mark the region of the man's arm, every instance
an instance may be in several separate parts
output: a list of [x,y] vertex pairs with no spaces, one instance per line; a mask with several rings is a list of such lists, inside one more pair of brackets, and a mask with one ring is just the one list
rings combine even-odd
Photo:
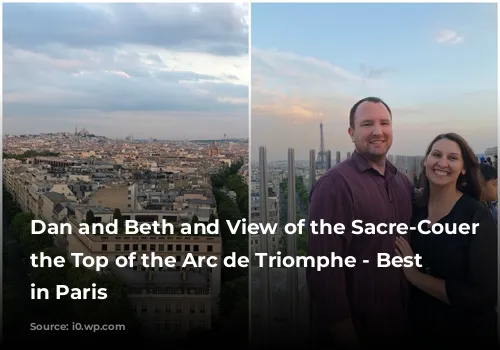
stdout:
[[[332,252],[339,256],[345,257],[348,253],[351,238],[350,229],[354,217],[353,200],[345,180],[340,176],[330,176],[320,179],[310,194],[309,221],[321,224],[321,220],[333,226],[338,223],[344,224],[345,228],[344,234],[314,234],[310,225],[308,232],[308,255],[313,257],[322,256],[330,257]],[[310,293],[311,303],[317,311],[315,318],[333,332],[333,336],[339,340],[343,338],[352,343],[355,338],[354,329],[352,325],[349,303],[346,291],[345,271],[343,267],[335,267],[331,268],[325,268],[318,272],[315,268],[307,268],[307,277]],[[315,229],[319,231],[320,225]]]

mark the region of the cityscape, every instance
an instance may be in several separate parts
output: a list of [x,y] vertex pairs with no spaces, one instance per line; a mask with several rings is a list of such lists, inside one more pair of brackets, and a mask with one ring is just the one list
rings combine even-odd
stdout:
[[[355,148],[347,134],[350,107],[363,96],[380,96],[391,106],[394,123],[394,144],[386,158],[413,181],[420,173],[427,143],[440,132],[457,132],[467,139],[478,158],[498,156],[497,128],[496,36],[493,42],[491,8],[487,4],[390,6],[370,4],[360,12],[358,5],[308,4],[252,4],[252,50],[249,58],[249,7],[241,4],[5,4],[4,9],[4,94],[2,150],[4,281],[4,340],[20,346],[35,339],[53,341],[57,332],[30,332],[30,324],[95,324],[112,326],[112,332],[71,332],[72,341],[93,343],[108,337],[129,344],[207,345],[229,343],[234,347],[247,346],[249,335],[252,345],[307,343],[309,326],[309,299],[304,268],[258,267],[255,253],[307,256],[307,234],[287,235],[283,227],[309,217],[309,191],[325,173],[350,157]],[[102,270],[75,266],[74,253],[89,257],[105,256],[110,262],[133,253],[175,258],[175,267],[147,267],[138,260],[130,267],[118,267],[113,263]],[[106,287],[107,300],[32,300],[30,284],[52,291],[60,284],[77,288]],[[32,235],[31,220],[68,225],[76,232],[81,224],[118,224],[118,234],[82,235]],[[164,221],[174,226],[173,235],[126,235],[123,228],[125,219],[147,224]],[[241,220],[279,225],[276,235],[249,235],[240,228],[234,235],[226,223]],[[406,17],[409,29],[384,29],[369,16],[348,36],[346,31],[361,12],[370,11],[392,24]],[[31,253],[66,258],[66,266],[34,268],[30,263]],[[212,224],[219,221],[218,235],[182,235],[181,225]],[[219,262],[216,267],[183,268],[183,263],[190,254],[199,257],[215,256]],[[251,268],[225,267],[219,261],[232,254],[249,257]],[[367,31],[380,38],[380,43],[366,43]],[[475,49],[467,48],[472,37],[477,38]],[[421,30],[432,18],[435,28]],[[392,48],[390,56],[380,48],[382,44]],[[468,62],[481,59],[482,64],[472,67]],[[420,77],[433,75],[432,82]],[[416,50],[418,58],[407,56]]]
[[[194,141],[185,142],[113,140],[84,131],[66,132],[34,135],[4,136],[3,169],[4,191],[4,203],[11,212],[11,225],[4,237],[9,260],[41,251],[68,256],[72,253],[82,253],[86,256],[106,256],[110,261],[134,251],[140,253],[153,252],[157,255],[175,255],[179,264],[173,269],[135,267],[110,269],[119,284],[123,284],[129,301],[116,306],[122,309],[115,323],[122,323],[127,310],[137,319],[148,336],[173,334],[177,336],[190,330],[210,330],[218,316],[232,310],[234,300],[220,298],[226,293],[223,288],[234,288],[235,279],[227,280],[220,268],[181,269],[180,265],[188,252],[198,255],[222,256],[222,245],[240,255],[247,255],[248,245],[244,236],[228,236],[223,228],[219,236],[170,236],[138,235],[134,236],[114,235],[60,235],[52,242],[30,234],[30,220],[35,219],[50,223],[69,223],[76,229],[81,222],[97,222],[108,223],[115,219],[131,219],[143,223],[165,220],[176,225],[184,223],[207,223],[217,218],[224,221],[239,215],[246,217],[248,199],[248,140]],[[12,287],[12,293],[4,293],[5,300],[15,302],[28,292],[27,288],[19,287],[7,276],[7,285]],[[60,299],[50,304],[37,307],[58,321],[66,318],[54,310],[69,311],[60,307]],[[38,285],[50,285],[49,272],[41,268],[32,279]],[[76,317],[90,317],[97,322],[97,314],[81,315],[82,310],[74,310]],[[100,315],[104,321],[114,313],[106,308],[108,314]],[[91,273],[92,283],[103,277]],[[239,297],[246,298],[245,288]],[[248,280],[242,273],[242,283]]]
[[[236,4],[73,4],[5,4],[4,9],[4,69],[3,148],[4,342],[20,346],[25,342],[56,339],[62,333],[33,331],[33,324],[43,328],[51,324],[106,326],[108,331],[83,331],[72,327],[71,340],[91,344],[104,339],[139,345],[167,341],[169,345],[207,343],[232,338],[235,346],[246,344],[248,332],[248,269],[225,269],[220,262],[223,255],[248,256],[248,241],[241,231],[231,235],[225,220],[249,219],[248,54],[248,6]],[[81,225],[118,223],[118,234],[98,234],[32,235],[31,220],[40,220],[48,224],[69,225],[75,233]],[[106,300],[74,300],[70,298],[33,300],[29,285],[47,289],[52,296],[57,285],[66,285],[70,288],[107,288]],[[174,226],[173,235],[126,235],[123,229],[127,219],[143,224],[163,221]],[[132,254],[176,258],[173,267],[148,267],[137,258],[132,266],[118,267],[116,259]],[[179,229],[182,225],[204,225],[220,222],[217,235],[183,235]],[[34,267],[30,262],[30,255],[40,253],[53,258],[65,257],[64,267]],[[76,253],[86,257],[106,257],[110,264],[100,271],[94,266],[77,266]],[[217,266],[181,267],[188,256],[218,258]]]

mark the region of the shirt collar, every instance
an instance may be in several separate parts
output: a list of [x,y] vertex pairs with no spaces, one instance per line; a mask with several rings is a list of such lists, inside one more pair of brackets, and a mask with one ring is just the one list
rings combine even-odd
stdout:
[[[364,157],[355,150],[351,155],[351,159],[354,164],[358,170],[360,172],[364,172],[368,170],[373,169],[372,167]],[[393,164],[386,159],[385,175],[391,174],[394,175],[396,174],[398,170],[397,169]]]

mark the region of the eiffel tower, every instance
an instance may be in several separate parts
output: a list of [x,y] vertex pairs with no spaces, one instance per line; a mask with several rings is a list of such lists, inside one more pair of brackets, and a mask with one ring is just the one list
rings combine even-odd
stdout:
[[320,126],[320,146],[316,162],[316,169],[326,169],[326,154],[324,146],[324,137],[323,128],[323,124],[321,121]]

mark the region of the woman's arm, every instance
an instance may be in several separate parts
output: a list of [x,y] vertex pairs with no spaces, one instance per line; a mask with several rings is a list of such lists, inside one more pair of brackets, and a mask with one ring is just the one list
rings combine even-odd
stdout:
[[[404,272],[409,282],[417,288],[434,297],[448,304],[466,308],[489,307],[495,307],[497,299],[497,233],[496,226],[490,214],[484,211],[480,213],[479,224],[475,235],[471,237],[469,250],[468,265],[469,269],[467,276],[462,280],[443,280],[418,271],[416,267],[404,268]],[[406,240],[398,238],[396,243],[397,249],[397,253],[401,256],[414,256],[413,252],[409,244]]]

